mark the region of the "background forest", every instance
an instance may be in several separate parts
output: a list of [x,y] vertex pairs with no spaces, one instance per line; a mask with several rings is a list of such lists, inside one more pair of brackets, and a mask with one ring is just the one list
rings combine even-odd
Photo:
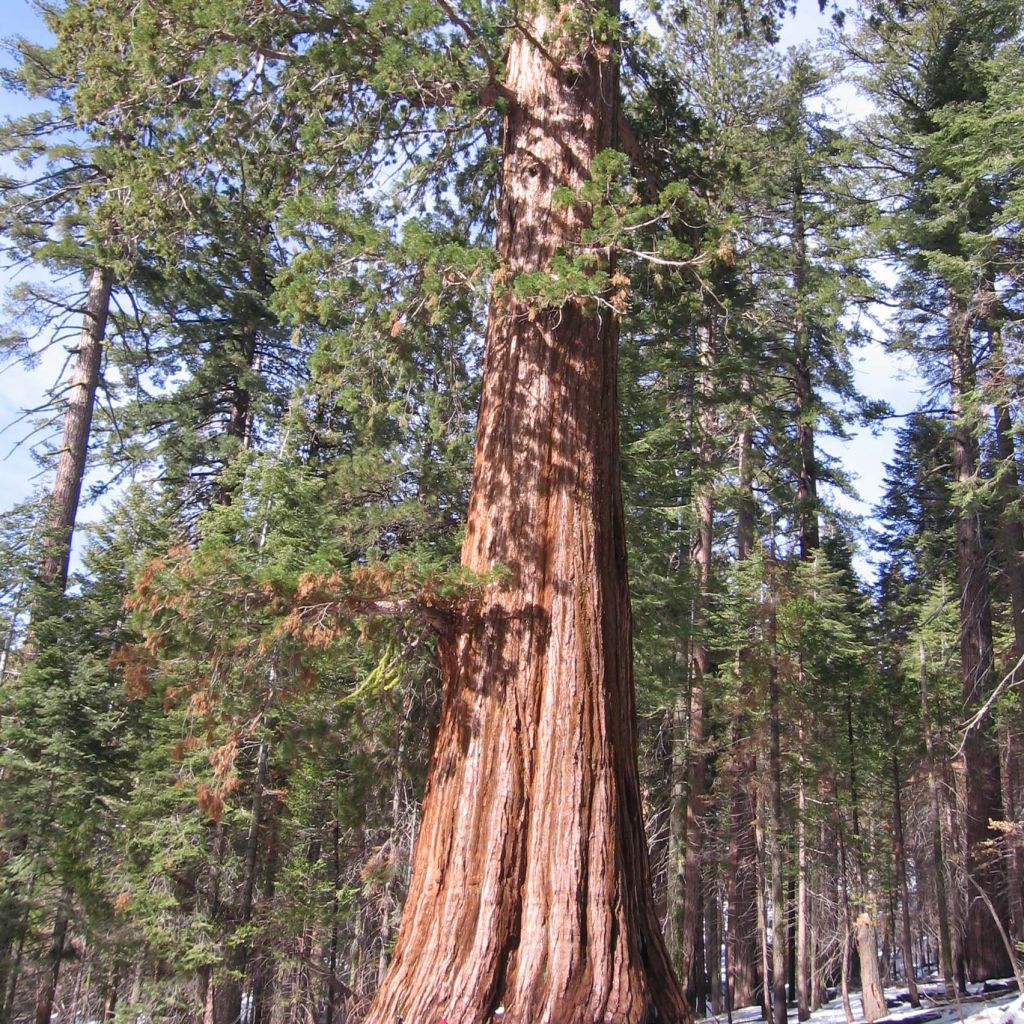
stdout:
[[[20,276],[10,291],[2,341],[6,359],[32,362],[53,346],[68,354],[64,372],[22,425],[47,472],[36,498],[3,509],[0,540],[0,1024],[142,1019],[211,1024],[341,1024],[365,1013],[395,947],[441,696],[435,634],[442,609],[468,606],[495,580],[461,568],[489,295],[506,289],[539,316],[572,302],[620,323],[618,391],[643,807],[657,908],[674,968],[698,1012],[761,1004],[766,1018],[784,1022],[787,997],[803,1021],[833,987],[863,986],[865,1018],[884,1016],[883,982],[938,971],[948,988],[1015,974],[1024,928],[1024,716],[1017,682],[1024,663],[1024,523],[1021,448],[1024,29],[1019,0],[866,0],[837,10],[827,46],[783,51],[775,42],[785,5],[767,0],[650,0],[618,15],[580,0],[592,38],[617,44],[623,103],[618,147],[599,153],[581,190],[555,189],[557,204],[591,211],[580,247],[556,254],[548,271],[509,278],[494,248],[509,39],[523,29],[524,5],[496,0],[63,0],[41,4],[53,45],[16,38],[3,86],[35,103],[0,129],[0,251]],[[821,441],[892,416],[856,391],[851,361],[880,332],[893,351],[911,353],[928,388],[918,410],[903,419],[872,537],[835,506],[848,481]],[[856,80],[873,112],[850,128],[827,115],[826,95],[839,79]],[[868,543],[880,568],[869,586],[853,568]]]

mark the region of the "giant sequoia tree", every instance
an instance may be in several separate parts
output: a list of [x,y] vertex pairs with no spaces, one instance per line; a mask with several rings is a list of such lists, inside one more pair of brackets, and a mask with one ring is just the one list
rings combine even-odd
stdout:
[[[497,247],[501,263],[488,318],[483,389],[463,564],[478,573],[505,570],[478,603],[459,611],[439,639],[445,691],[407,903],[392,966],[369,1015],[373,1022],[444,1017],[453,1022],[484,1019],[503,1003],[518,1019],[563,1022],[682,1020],[689,1014],[670,969],[651,895],[637,772],[629,611],[620,487],[616,397],[618,323],[610,305],[580,295],[549,306],[509,290],[522,275],[549,274],[556,257],[579,246],[591,219],[587,204],[559,202],[559,189],[580,193],[601,154],[617,145],[619,90],[612,7],[567,2],[555,10],[537,8],[510,45],[504,86],[507,96]],[[611,269],[605,255],[593,269],[606,275]]]

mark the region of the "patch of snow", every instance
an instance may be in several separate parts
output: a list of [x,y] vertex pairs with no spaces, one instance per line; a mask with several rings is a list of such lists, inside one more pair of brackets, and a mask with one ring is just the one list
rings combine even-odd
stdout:
[[[891,987],[885,990],[886,1001],[891,1010],[878,1024],[922,1024],[926,1021],[930,1024],[1024,1024],[1024,997],[1017,994],[1014,978],[968,985],[968,994],[953,1003],[946,1003],[943,985],[939,983],[918,984],[921,1008],[910,1007],[907,987]],[[847,1024],[841,998],[837,996],[811,1015],[809,1024]],[[733,1024],[758,1024],[761,1020],[760,1006],[751,1006],[735,1010],[732,1015]],[[856,1024],[863,1024],[863,1011],[859,992],[851,991],[850,1002]],[[788,1008],[788,1021],[797,1024],[796,1007],[792,1003]],[[718,1024],[727,1024],[725,1015],[708,1015],[707,1019]]]

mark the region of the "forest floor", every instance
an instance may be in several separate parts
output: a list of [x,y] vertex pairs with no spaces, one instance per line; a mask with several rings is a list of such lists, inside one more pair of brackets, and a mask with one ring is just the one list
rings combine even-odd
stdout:
[[[1007,986],[998,991],[986,991],[983,984],[968,984],[968,994],[951,1003],[945,1001],[942,983],[919,983],[920,1007],[915,1009],[910,1005],[906,986],[888,987],[885,992],[889,1013],[874,1024],[1024,1024],[1024,998],[1018,992],[1013,978],[1000,982],[988,982],[989,989],[999,985]],[[810,1024],[846,1024],[841,996],[837,996],[811,1015]],[[732,1016],[733,1024],[761,1024],[760,1007],[752,1006],[735,1011]],[[851,991],[850,1000],[855,1023],[863,1022],[860,992]],[[788,1007],[788,1019],[795,1024],[797,1017],[795,1004]],[[719,1024],[726,1024],[725,1015],[708,1016]]]

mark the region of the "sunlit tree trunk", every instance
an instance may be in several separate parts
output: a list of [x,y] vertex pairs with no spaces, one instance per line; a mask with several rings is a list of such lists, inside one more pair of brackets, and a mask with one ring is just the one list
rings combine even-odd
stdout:
[[112,276],[106,269],[94,268],[89,272],[83,320],[72,377],[68,388],[61,446],[50,504],[40,575],[43,582],[55,591],[62,593],[67,580],[72,534],[75,524],[86,466],[89,441],[102,358],[103,341],[109,310]]
[[501,258],[486,333],[483,387],[463,562],[474,573],[502,569],[504,574],[438,638],[444,685],[441,716],[431,758],[410,887],[390,969],[368,1013],[371,1024],[444,1019],[453,1024],[487,1020],[502,1003],[511,1019],[559,1024],[687,1020],[689,1013],[670,966],[653,904],[637,771],[630,622],[620,490],[616,386],[617,322],[612,310],[589,299],[568,299],[556,309],[539,308],[508,290],[518,274],[548,271],[554,254],[578,244],[590,217],[586,203],[567,208],[552,197],[556,187],[581,188],[598,154],[615,146],[618,111],[617,53],[589,30],[593,9],[581,2],[533,9],[510,47],[504,87],[508,95],[496,250]]

